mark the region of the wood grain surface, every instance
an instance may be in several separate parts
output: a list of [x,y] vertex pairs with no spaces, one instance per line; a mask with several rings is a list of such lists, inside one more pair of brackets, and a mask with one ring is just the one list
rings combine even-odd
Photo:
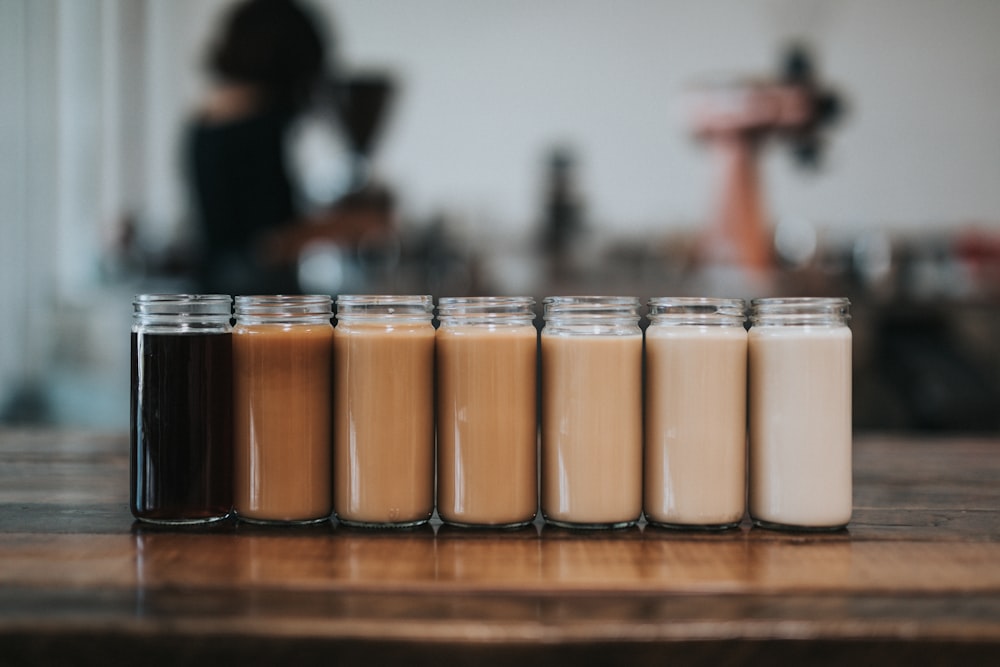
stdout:
[[120,434],[0,430],[0,664],[236,664],[291,664],[293,659],[342,664],[430,663],[525,664],[664,664],[668,659],[693,664],[739,664],[775,660],[831,665],[856,660],[914,664],[1000,662],[1000,441],[980,439],[859,438],[855,444],[855,515],[848,529],[834,534],[778,533],[749,527],[719,533],[667,530],[644,525],[622,531],[581,533],[536,524],[518,531],[471,531],[433,524],[407,532],[365,532],[330,524],[277,529],[227,521],[207,528],[165,529],[134,523],[128,511],[128,441]]

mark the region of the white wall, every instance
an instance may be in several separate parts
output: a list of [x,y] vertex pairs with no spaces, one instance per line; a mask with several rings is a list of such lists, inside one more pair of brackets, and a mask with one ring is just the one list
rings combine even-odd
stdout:
[[[690,137],[685,124],[685,94],[699,82],[775,73],[782,46],[795,37],[807,39],[818,52],[821,74],[849,97],[850,114],[833,130],[825,170],[811,175],[794,166],[787,151],[775,146],[765,156],[768,196],[775,218],[800,217],[848,231],[876,225],[915,229],[1000,221],[1000,84],[1000,3],[993,0],[627,0],[505,0],[498,2],[449,0],[313,0],[320,15],[329,22],[341,58],[350,68],[388,67],[397,73],[402,84],[397,106],[377,157],[380,172],[400,190],[405,213],[422,218],[442,210],[466,217],[473,230],[499,226],[527,234],[538,214],[543,154],[556,143],[571,143],[581,158],[581,180],[592,224],[622,233],[649,233],[699,222],[711,212],[714,174],[710,154]],[[204,83],[201,65],[207,42],[229,0],[103,0],[102,8],[124,16],[119,50],[129,58],[121,64],[125,93],[118,95],[128,136],[120,153],[121,206],[138,214],[151,241],[165,244],[183,230],[186,207],[177,150],[180,133]]]
[[0,352],[0,407],[7,397],[11,383],[32,383],[40,381],[44,370],[47,346],[51,339],[48,328],[52,282],[56,209],[53,192],[57,176],[56,160],[55,81],[56,72],[55,49],[57,32],[56,15],[52,3],[26,3],[0,2],[0,107],[0,221]]
[[454,0],[329,0],[326,5],[339,26],[345,59],[358,65],[387,64],[401,72],[406,89],[382,157],[383,170],[404,188],[414,208],[428,209],[447,203],[488,212],[494,219],[521,226],[530,222],[536,203],[540,152],[553,141],[574,141],[582,155],[586,192],[596,221],[644,230],[704,218],[710,207],[712,169],[706,152],[688,138],[683,121],[683,93],[693,82],[737,75],[764,75],[776,69],[780,45],[795,37],[807,38],[819,52],[821,73],[850,96],[851,114],[833,133],[827,169],[814,177],[794,168],[786,153],[774,151],[766,158],[770,198],[776,216],[800,216],[853,229],[881,223],[905,228],[1000,220],[1000,4],[992,0],[717,0],[709,3],[692,0],[509,0],[489,3]]
[[[543,154],[556,143],[571,143],[580,155],[582,183],[592,224],[625,234],[655,232],[704,220],[712,206],[714,167],[708,151],[690,138],[685,121],[686,95],[695,84],[777,72],[782,45],[803,37],[817,50],[821,75],[848,96],[849,114],[832,132],[825,170],[813,175],[794,166],[787,150],[775,145],[765,156],[768,197],[775,218],[800,217],[848,232],[877,225],[916,230],[1000,221],[1000,84],[1000,3],[993,0],[637,0],[503,0],[499,2],[447,0],[313,0],[319,14],[327,20],[343,63],[356,68],[385,67],[397,73],[402,84],[397,106],[377,156],[380,173],[400,189],[406,213],[421,218],[443,210],[465,217],[474,230],[500,225],[526,235],[538,214]],[[176,140],[205,80],[199,68],[207,40],[228,0],[105,0],[144,5],[147,12],[144,148],[143,183],[145,194],[138,206],[154,238],[167,239],[177,232],[185,211]]]

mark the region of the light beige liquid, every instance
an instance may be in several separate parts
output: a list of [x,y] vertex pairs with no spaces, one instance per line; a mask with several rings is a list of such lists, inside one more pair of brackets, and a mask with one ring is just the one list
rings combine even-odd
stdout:
[[438,477],[437,510],[443,521],[472,525],[514,525],[530,522],[537,512],[537,448],[536,387],[537,333],[533,325],[441,325],[437,332],[438,406]]
[[266,521],[304,521],[327,518],[331,512],[330,424],[331,378],[330,374],[332,327],[328,324],[302,325],[260,324],[246,325],[238,323],[233,331],[234,389],[235,508],[241,518]]
[[644,509],[647,520],[656,523],[697,526],[723,526],[737,524],[744,516],[746,501],[746,393],[747,335],[742,326],[660,326],[653,324],[646,331],[646,391],[644,475]]
[[542,331],[541,342],[543,385],[541,508],[546,519],[558,523],[588,525],[626,524],[637,520],[641,512],[642,496],[642,334],[622,336],[606,335],[552,335]]
[[357,524],[412,524],[427,521],[433,512],[434,470],[434,374],[435,332],[430,323],[359,323],[340,320],[334,333],[335,382],[334,417],[334,511],[341,521]]
[[846,326],[828,327],[777,326],[751,328],[749,335],[750,474],[750,513],[755,521],[782,525],[818,528],[832,528],[847,525],[852,514],[851,351],[851,331]]

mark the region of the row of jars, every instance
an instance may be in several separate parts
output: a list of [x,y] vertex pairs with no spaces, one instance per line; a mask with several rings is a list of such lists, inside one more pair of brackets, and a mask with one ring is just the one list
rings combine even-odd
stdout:
[[762,299],[751,301],[749,333],[743,300],[659,297],[649,301],[646,336],[639,327],[639,300],[631,297],[552,297],[545,299],[540,345],[530,297],[441,298],[435,330],[431,296],[339,295],[335,328],[330,296],[237,296],[234,324],[228,295],[140,295],[135,300],[132,333],[131,510],[139,520],[168,523],[205,522],[235,514],[245,521],[287,523],[322,521],[333,515],[344,525],[410,526],[429,521],[435,508],[444,523],[471,526],[518,526],[534,521],[539,506],[546,522],[573,527],[621,527],[641,519],[668,526],[724,528],[738,525],[747,511],[758,525],[833,530],[849,523],[852,506],[851,439],[851,339],[846,298]]

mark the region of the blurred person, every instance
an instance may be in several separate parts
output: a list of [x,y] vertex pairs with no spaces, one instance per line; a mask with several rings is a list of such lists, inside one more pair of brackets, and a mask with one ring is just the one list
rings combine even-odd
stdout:
[[199,291],[233,294],[297,292],[296,262],[303,247],[318,237],[349,244],[371,228],[384,228],[389,217],[383,209],[362,212],[338,208],[307,215],[296,206],[295,190],[286,160],[286,144],[291,126],[312,102],[317,88],[329,82],[326,40],[308,10],[293,0],[245,0],[230,8],[210,49],[206,64],[213,81],[197,110],[186,138],[186,164],[202,244],[197,277]]

